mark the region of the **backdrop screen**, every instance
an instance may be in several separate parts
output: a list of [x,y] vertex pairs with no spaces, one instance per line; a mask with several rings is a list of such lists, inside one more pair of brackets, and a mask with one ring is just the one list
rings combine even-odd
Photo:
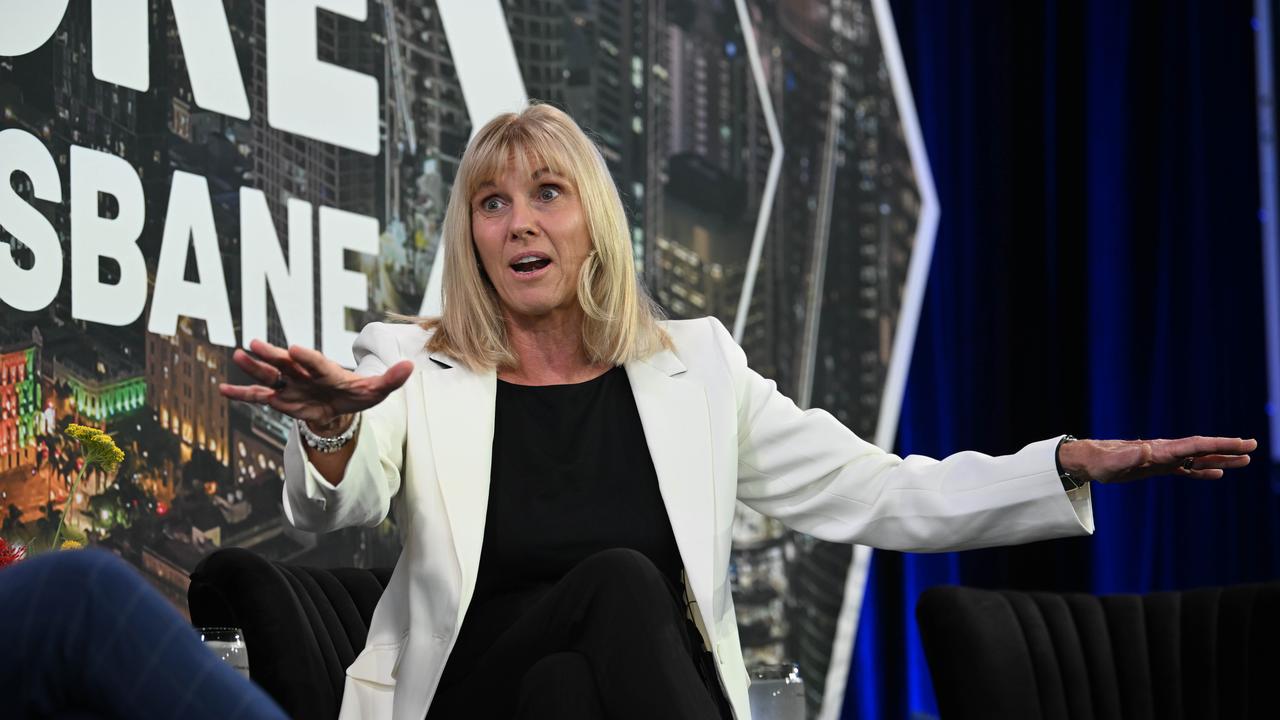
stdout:
[[[288,421],[272,411],[226,402],[216,391],[220,382],[245,382],[229,360],[233,348],[255,337],[311,345],[348,364],[353,333],[389,312],[418,313],[436,256],[443,211],[472,124],[449,44],[492,40],[451,37],[435,3],[404,0],[317,2],[270,1],[6,4],[0,40],[0,240],[0,502],[6,539],[46,543],[59,519],[132,561],[183,609],[189,571],[217,547],[240,546],[276,560],[315,565],[391,565],[400,549],[393,525],[315,536],[290,529],[281,513],[281,459]],[[860,435],[874,436],[921,202],[869,0],[785,0],[745,3],[760,63],[753,71],[738,6],[726,0],[510,0],[501,5],[527,96],[562,106],[589,131],[604,155],[630,216],[634,254],[648,290],[674,319],[714,315],[734,328],[757,224],[763,216],[763,246],[740,337],[752,365],[802,404],[826,408]],[[814,708],[820,699],[851,550],[792,534],[776,522],[742,511],[731,570],[747,663],[798,661]],[[77,461],[61,430],[73,422],[104,428],[127,453],[117,473],[91,473],[74,498],[68,496]],[[771,139],[756,74],[770,94],[781,147]],[[772,202],[764,206],[770,161],[786,147]]]

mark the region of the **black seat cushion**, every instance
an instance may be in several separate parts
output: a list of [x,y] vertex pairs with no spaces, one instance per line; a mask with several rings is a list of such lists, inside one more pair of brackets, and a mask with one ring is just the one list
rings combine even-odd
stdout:
[[216,551],[205,558],[192,573],[187,601],[194,626],[233,626],[243,629],[249,657],[251,677],[293,718],[337,718],[346,670],[364,646],[373,611],[390,578],[391,569],[321,569],[272,563],[246,550],[231,548]]
[[1051,720],[1063,718],[1280,718],[1280,582],[1138,595],[1103,596],[983,590],[950,586],[925,590],[917,607],[917,618],[942,718],[1010,717]]

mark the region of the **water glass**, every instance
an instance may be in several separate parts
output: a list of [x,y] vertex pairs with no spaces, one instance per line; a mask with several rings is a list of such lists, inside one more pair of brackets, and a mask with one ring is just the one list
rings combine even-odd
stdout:
[[761,665],[750,668],[751,684],[749,690],[749,700],[751,715],[754,720],[804,720],[805,714],[804,685],[797,666],[791,662],[774,665]]
[[200,635],[202,642],[220,658],[247,679],[250,677],[247,650],[243,637],[243,633],[239,628],[229,627],[202,627],[197,629]]

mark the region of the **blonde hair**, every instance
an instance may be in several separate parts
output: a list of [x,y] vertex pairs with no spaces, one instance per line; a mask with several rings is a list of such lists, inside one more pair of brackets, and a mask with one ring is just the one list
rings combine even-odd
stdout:
[[432,332],[426,349],[453,357],[473,370],[518,366],[518,359],[509,344],[501,304],[493,285],[482,272],[472,236],[471,199],[481,184],[498,179],[513,161],[521,173],[542,167],[568,180],[581,205],[592,246],[578,279],[577,300],[584,313],[582,341],[589,360],[617,365],[672,347],[667,333],[657,324],[661,314],[637,281],[627,220],[617,189],[598,149],[569,115],[548,104],[532,104],[520,113],[505,113],[488,122],[468,143],[454,181],[443,224],[443,300],[441,317],[411,319]]

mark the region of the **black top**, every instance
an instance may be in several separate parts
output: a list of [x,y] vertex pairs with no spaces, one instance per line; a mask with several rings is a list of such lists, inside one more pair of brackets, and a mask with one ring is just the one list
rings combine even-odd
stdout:
[[681,561],[627,375],[622,367],[615,367],[595,379],[571,385],[525,386],[498,381],[490,485],[484,538],[475,591],[440,685],[466,677],[476,659],[548,589],[581,560],[601,550],[625,546],[648,556],[682,596]]

